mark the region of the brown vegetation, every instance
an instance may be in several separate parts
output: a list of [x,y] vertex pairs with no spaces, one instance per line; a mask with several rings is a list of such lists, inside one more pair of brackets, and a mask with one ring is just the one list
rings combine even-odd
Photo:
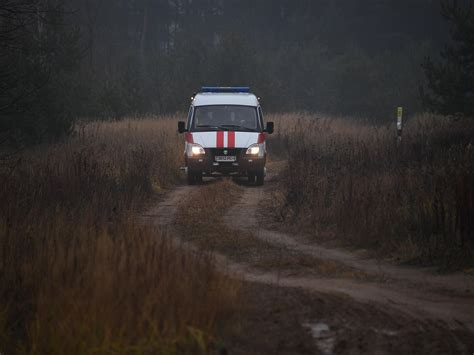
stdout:
[[[257,227],[253,230],[244,229],[250,224],[249,220],[243,220],[230,210],[237,205],[241,198],[245,198],[245,193],[243,189],[256,189],[250,186],[241,187],[229,180],[210,181],[192,192],[189,197],[178,207],[177,226],[182,233],[181,238],[194,244],[205,250],[209,250],[223,255],[233,261],[250,265],[263,270],[276,269],[280,272],[295,275],[301,273],[346,278],[367,280],[370,276],[366,274],[332,261],[324,260],[276,245],[258,236],[259,231]],[[226,218],[231,218],[244,228],[235,229],[226,222]]]
[[64,143],[27,152],[2,166],[0,173],[0,344],[1,353],[75,354],[93,353],[171,353],[204,351],[212,339],[219,321],[233,306],[237,284],[216,271],[212,260],[204,255],[195,255],[174,246],[163,231],[138,226],[135,214],[152,192],[173,184],[177,179],[181,146],[173,118],[164,118],[106,123],[91,123],[78,128],[74,137]]
[[[0,352],[49,354],[100,353],[167,353],[204,352],[216,343],[216,337],[239,333],[238,328],[220,321],[233,316],[237,327],[242,320],[235,317],[241,306],[240,284],[217,272],[213,260],[204,253],[195,253],[176,247],[164,231],[138,225],[136,216],[151,195],[177,182],[182,149],[173,118],[105,123],[90,123],[77,128],[75,136],[63,143],[39,148],[3,162],[0,173]],[[386,255],[455,267],[465,266],[472,259],[473,173],[472,123],[422,116],[409,122],[403,142],[398,148],[392,127],[373,127],[358,125],[339,119],[331,120],[302,115],[276,116],[278,128],[269,145],[273,151],[288,155],[288,169],[281,176],[281,189],[274,193],[280,217],[312,232],[315,237],[337,235],[349,245],[370,246]],[[216,250],[242,262],[264,269],[316,270],[325,274],[328,266],[315,259],[286,252],[283,258],[278,248],[255,237],[252,233],[242,233],[226,227],[222,217],[240,197],[242,187],[226,180],[197,187],[187,201],[187,208],[178,209],[178,228],[188,239],[208,250]]]
[[371,247],[385,255],[389,255],[400,261],[416,261],[454,269],[469,266],[474,258],[474,190],[473,186],[474,176],[474,122],[422,115],[412,118],[405,127],[403,141],[398,147],[394,126],[371,126],[354,123],[346,119],[332,119],[303,114],[276,116],[276,133],[268,145],[288,155],[288,168],[282,181],[283,189],[275,196],[279,206],[279,218],[293,222],[296,227],[309,229],[313,236],[319,238],[336,236],[351,246]]

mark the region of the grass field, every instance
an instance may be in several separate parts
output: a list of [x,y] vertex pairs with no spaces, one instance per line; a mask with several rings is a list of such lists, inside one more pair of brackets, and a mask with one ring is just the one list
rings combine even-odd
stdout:
[[[195,254],[175,246],[165,231],[139,225],[138,216],[151,197],[179,183],[179,167],[182,163],[182,139],[176,132],[177,117],[80,124],[72,137],[62,143],[36,148],[2,161],[0,171],[0,352],[7,354],[160,353],[188,353],[205,352],[216,342],[222,322],[239,312],[240,283],[217,271],[213,259],[204,253]],[[271,154],[286,157],[288,162],[272,198],[274,217],[318,240],[335,240],[348,246],[368,248],[381,255],[401,261],[441,266],[447,270],[473,267],[474,178],[474,123],[437,117],[419,116],[409,121],[401,144],[397,146],[394,127],[374,126],[304,114],[288,114],[266,118],[276,122],[276,132],[269,140]],[[230,201],[218,193],[223,190],[239,193],[230,180],[208,186],[198,186],[197,196],[190,196],[192,206],[203,200],[208,219],[217,226]],[[211,233],[201,219],[200,206],[178,212],[178,220],[195,221],[196,232],[205,247],[223,251],[221,233]],[[235,246],[245,260],[250,254],[259,256],[258,243],[250,236],[243,236]],[[193,224],[183,222],[181,227],[189,236],[193,231]],[[259,265],[268,259],[258,257],[252,261]]]
[[91,123],[78,127],[73,137],[61,144],[37,148],[5,162],[0,171],[0,334],[0,352],[7,354],[163,353],[204,352],[212,341],[218,324],[235,305],[237,283],[216,271],[212,260],[204,254],[197,256],[173,246],[165,232],[140,226],[137,221],[137,213],[151,195],[177,183],[181,154],[181,141],[176,132],[176,117],[167,117],[157,120],[148,119],[105,123]]
[[446,269],[455,269],[472,267],[474,252],[474,122],[468,119],[460,120],[422,115],[411,118],[404,129],[403,141],[397,145],[395,126],[374,126],[352,122],[348,119],[330,118],[306,114],[292,114],[273,117],[276,122],[276,133],[268,143],[276,152],[288,157],[288,168],[282,179],[281,188],[274,196],[278,219],[292,222],[294,228],[305,229],[315,238],[330,240],[337,239],[350,246],[366,247],[402,262],[413,262],[440,266]]

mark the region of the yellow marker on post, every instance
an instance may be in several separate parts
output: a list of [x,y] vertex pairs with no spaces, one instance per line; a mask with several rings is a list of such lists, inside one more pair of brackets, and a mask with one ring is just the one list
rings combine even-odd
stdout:
[[398,107],[397,110],[397,130],[400,131],[402,130],[403,123],[402,118],[403,120],[403,107]]
[[397,145],[398,147],[401,143],[402,138],[403,120],[403,107],[398,107],[397,110]]

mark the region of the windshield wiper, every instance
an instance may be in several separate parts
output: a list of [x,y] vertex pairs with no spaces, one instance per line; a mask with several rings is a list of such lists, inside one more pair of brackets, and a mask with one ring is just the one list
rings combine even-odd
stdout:
[[247,127],[236,125],[221,125],[217,128],[227,129],[234,128],[249,131],[253,131],[255,130]]
[[197,125],[196,128],[210,128],[219,129],[219,127],[218,126],[210,125]]

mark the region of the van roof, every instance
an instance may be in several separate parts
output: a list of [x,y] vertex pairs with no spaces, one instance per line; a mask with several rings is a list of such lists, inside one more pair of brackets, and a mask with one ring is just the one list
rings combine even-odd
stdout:
[[240,105],[257,107],[259,104],[257,97],[251,93],[198,93],[194,98],[192,102],[193,106],[221,105]]

